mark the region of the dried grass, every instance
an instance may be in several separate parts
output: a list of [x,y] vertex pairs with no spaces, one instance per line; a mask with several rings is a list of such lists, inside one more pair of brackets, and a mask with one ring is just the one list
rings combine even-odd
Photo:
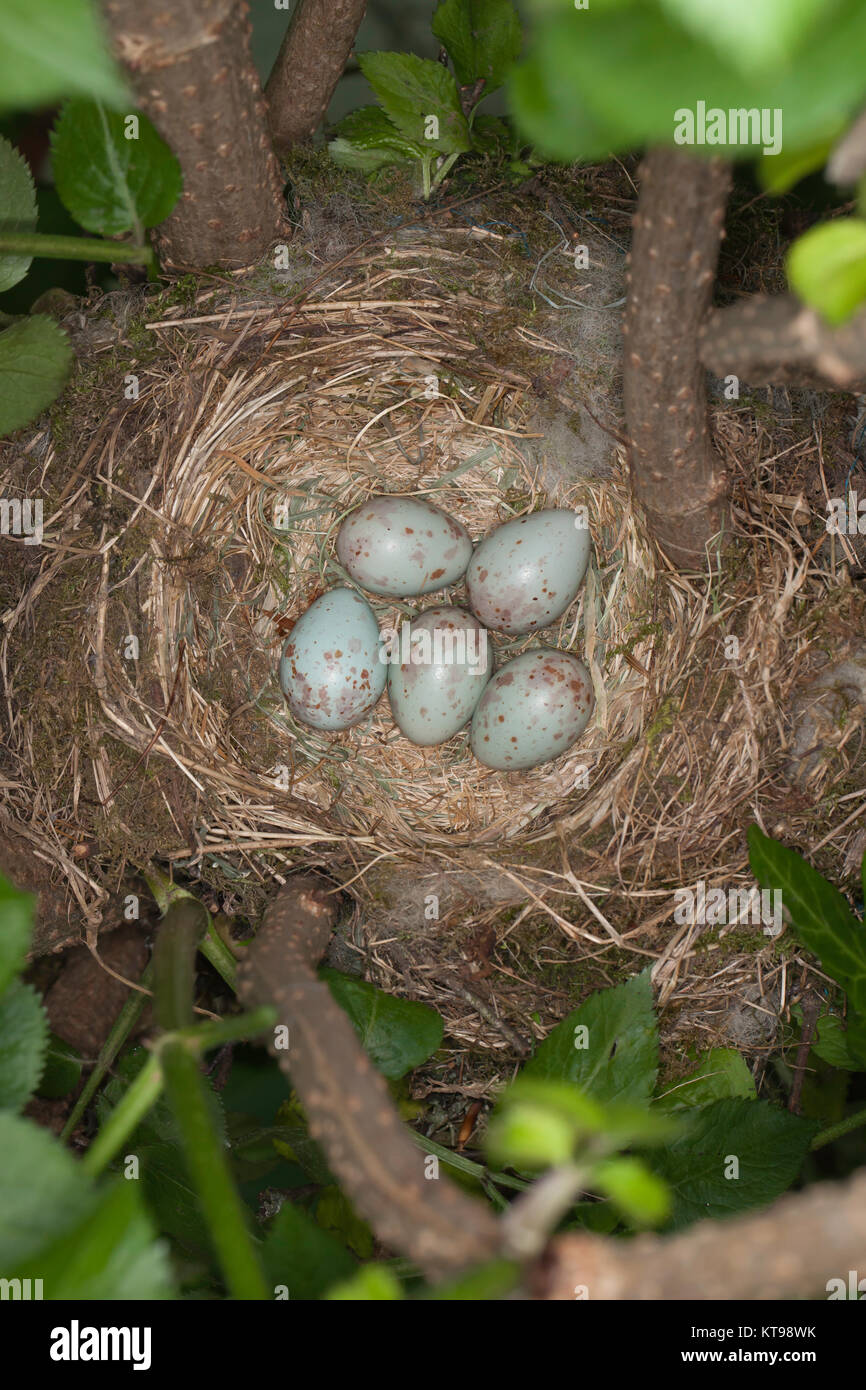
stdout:
[[[651,961],[662,1004],[682,1004],[695,1027],[712,1031],[713,1013],[763,970],[784,974],[771,1011],[790,998],[789,960],[722,949],[735,923],[717,932],[718,968],[699,941],[705,928],[672,926],[672,888],[703,881],[728,888],[749,884],[743,827],[753,821],[849,864],[863,809],[863,722],[856,713],[827,741],[806,785],[791,787],[789,710],[824,651],[838,649],[863,622],[864,608],[796,481],[815,466],[816,439],[780,440],[747,409],[716,412],[715,437],[733,474],[737,539],[705,575],[675,575],[659,560],[631,504],[621,454],[609,478],[572,478],[551,497],[541,488],[545,441],[532,436],[530,379],[558,349],[503,304],[501,260],[508,238],[452,227],[438,236],[394,235],[373,252],[359,253],[290,307],[219,289],[147,327],[161,348],[140,374],[140,395],[107,418],[47,530],[48,561],[8,620],[1,660],[17,771],[2,790],[7,810],[67,877],[89,919],[97,920],[117,866],[90,870],[75,858],[71,844],[89,835],[102,845],[120,836],[135,863],[136,807],[146,782],[167,813],[159,857],[189,872],[215,870],[224,886],[264,890],[300,862],[320,864],[375,908],[371,886],[383,869],[412,886],[419,871],[493,873],[510,886],[520,922],[546,920],[602,969],[618,956]],[[465,732],[439,748],[417,749],[397,733],[385,696],[366,724],[336,735],[319,734],[292,721],[275,678],[280,645],[296,617],[329,585],[347,581],[333,554],[339,520],[368,495],[384,491],[426,497],[463,520],[475,538],[512,516],[549,504],[586,508],[595,554],[580,596],[558,627],[533,639],[574,650],[588,661],[597,709],[583,740],[556,763],[520,775],[492,772],[471,758]],[[93,581],[76,603],[89,683],[84,727],[49,780],[41,771],[28,712],[16,699],[17,648],[47,585],[85,554]],[[455,984],[434,933],[416,952],[389,937],[387,912],[364,946],[382,982],[435,1001],[466,1045],[510,1050],[539,957],[532,948],[498,978],[486,1021]],[[94,477],[122,522],[88,550],[64,530],[71,507]],[[502,901],[467,891],[461,926],[477,931],[499,920]],[[411,607],[373,600],[379,620],[393,626]],[[150,481],[136,489],[124,461],[150,459]],[[50,474],[52,445],[39,434],[30,449]],[[139,661],[124,659],[124,638],[140,634]],[[532,643],[496,641],[499,661]],[[424,395],[433,376],[441,394]]]

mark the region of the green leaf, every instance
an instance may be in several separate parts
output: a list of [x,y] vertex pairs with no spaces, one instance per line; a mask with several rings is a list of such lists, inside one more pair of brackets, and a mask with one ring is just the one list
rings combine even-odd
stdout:
[[156,1240],[151,1221],[143,1206],[137,1184],[120,1180],[104,1191],[97,1205],[79,1225],[39,1251],[14,1271],[17,1278],[42,1278],[45,1298],[53,1300],[155,1300],[175,1297],[165,1244]]
[[602,1105],[569,1081],[534,1078],[521,1074],[503,1094],[492,1115],[487,1135],[487,1150],[492,1164],[533,1170],[582,1158],[581,1148],[588,1143],[595,1157],[637,1143],[649,1145],[666,1141],[677,1130],[671,1121],[639,1105],[614,1102]]
[[69,374],[73,355],[71,345],[65,333],[48,316],[34,315],[15,323],[0,332],[0,437],[20,428],[37,417],[59,394]]
[[[137,233],[162,222],[171,212],[181,192],[183,181],[179,163],[146,116],[140,113],[120,114],[90,100],[76,99],[66,103],[51,135],[56,189],[69,213],[89,231],[111,236],[135,229]],[[137,122],[137,138],[127,138],[127,130],[134,131]]]
[[4,0],[0,10],[0,110],[7,111],[49,106],[65,96],[78,93],[121,105],[127,98],[126,87],[108,53],[95,6],[88,0]]
[[853,913],[842,893],[830,884],[797,853],[764,835],[757,826],[751,825],[747,833],[752,871],[762,887],[781,891],[784,910],[789,913],[794,931],[805,946],[819,958],[825,971],[844,989],[857,1013],[866,1018],[866,929]]
[[573,1081],[595,1100],[648,1101],[652,1094],[658,1069],[658,1034],[649,973],[645,971],[623,984],[594,994],[556,1026],[522,1069],[521,1076]]
[[497,89],[502,83],[519,55],[522,44],[522,34],[520,20],[510,0],[443,0],[433,16],[432,31],[449,54],[460,84],[467,87],[482,77],[485,82],[482,97]]
[[0,1115],[0,1269],[6,1274],[35,1255],[63,1233],[87,1218],[98,1202],[97,1191],[72,1157],[50,1133],[28,1120],[3,1111]]
[[726,1048],[713,1048],[703,1053],[696,1068],[656,1097],[654,1108],[665,1112],[676,1111],[686,1107],[702,1106],[721,1099],[735,1098],[756,1099],[755,1083],[740,1052]]
[[657,1226],[670,1216],[671,1200],[667,1186],[638,1159],[631,1157],[614,1157],[595,1163],[590,1172],[590,1185],[610,1197],[622,1214],[633,1224],[639,1226]]
[[80,1082],[82,1070],[82,1061],[80,1053],[73,1047],[65,1042],[54,1033],[49,1033],[44,1070],[37,1089],[39,1097],[50,1099],[56,1099],[68,1095]]
[[866,299],[866,220],[850,217],[813,227],[797,239],[787,253],[786,266],[789,283],[800,299],[818,312],[831,325],[839,325],[849,318]]
[[[4,138],[0,137],[0,208],[2,212],[0,231],[18,234],[35,231],[37,223],[36,190],[30,170],[25,158]],[[32,256],[1,253],[0,258],[0,292],[6,291],[23,279],[32,261]]]
[[[866,1020],[848,1020],[847,1027],[837,1014],[827,1013],[820,1016],[816,1024],[816,1034],[810,1049],[827,1064],[840,1070],[854,1072],[866,1069]],[[792,1009],[793,1016],[802,1024],[802,1011],[799,1005]]]
[[32,934],[35,903],[34,895],[18,890],[0,873],[0,996],[23,967],[29,947]]
[[327,1293],[326,1298],[332,1301],[394,1301],[402,1299],[403,1295],[401,1287],[397,1279],[386,1266],[379,1264],[367,1264],[352,1279],[336,1285]]
[[757,0],[726,0],[723,7],[715,0],[660,0],[661,7],[699,39],[705,39],[720,55],[745,72],[759,72],[788,61],[802,45],[819,20],[832,23],[832,12],[838,8],[836,0]]
[[[453,76],[439,63],[410,54],[372,52],[359,55],[360,67],[388,116],[401,133],[427,153],[439,152],[444,154],[467,151],[471,146],[469,130]],[[438,124],[438,134],[431,134],[430,117],[435,117]]]
[[359,149],[387,149],[407,159],[420,158],[425,152],[421,147],[403,136],[379,106],[364,106],[350,113],[336,126],[337,134]]
[[673,1203],[672,1227],[680,1227],[703,1217],[719,1218],[772,1202],[795,1181],[818,1126],[761,1100],[732,1099],[719,1101],[689,1113],[684,1131],[664,1148],[653,1151],[645,1160],[655,1173],[670,1186]]
[[[866,88],[866,72],[860,57],[866,44],[866,7],[857,0],[841,0],[834,24],[818,26],[802,62],[783,62],[756,77],[741,72],[654,7],[643,5],[626,10],[593,4],[584,15],[558,8],[538,21],[529,58],[516,67],[510,80],[512,109],[526,136],[545,154],[565,160],[601,157],[609,152],[675,143],[681,109],[697,113],[699,101],[709,109],[780,112],[783,149],[790,152],[828,136],[861,105]],[[739,135],[718,144],[688,146],[696,154],[759,154],[765,144],[740,143]]]
[[316,1205],[316,1222],[324,1231],[334,1233],[342,1244],[346,1245],[363,1260],[371,1258],[374,1246],[373,1234],[369,1226],[356,1212],[347,1196],[336,1185],[322,1190]]
[[368,1055],[379,1071],[389,1079],[398,1079],[427,1060],[440,1046],[443,1033],[443,1023],[439,1014],[430,1006],[389,995],[366,982],[324,967],[319,973],[328,986],[334,999],[349,1016]]
[[371,173],[386,166],[403,163],[414,157],[408,155],[392,147],[378,146],[367,148],[356,146],[341,137],[330,140],[328,147],[329,155],[339,167],[365,173]]
[[[190,1178],[183,1151],[182,1139],[173,1111],[164,1096],[160,1096],[124,1146],[124,1155],[137,1157],[139,1180],[149,1209],[158,1223],[160,1231],[193,1255],[211,1258],[214,1249],[195,1186]],[[125,1054],[116,1066],[115,1073],[97,1099],[97,1115],[101,1128],[150,1055],[145,1049],[138,1047]],[[208,1095],[213,1119],[224,1142],[226,1137],[222,1104],[208,1082]]]
[[47,1020],[39,997],[32,986],[16,981],[5,992],[0,1002],[0,1110],[21,1110],[36,1089],[44,1067],[48,1032]]
[[291,1300],[313,1300],[321,1298],[332,1284],[352,1277],[357,1268],[356,1262],[341,1243],[317,1224],[300,1208],[287,1201],[280,1210],[267,1234],[262,1253],[268,1282],[274,1286],[285,1285]]
[[836,131],[809,145],[789,152],[785,150],[776,155],[761,156],[758,165],[758,178],[763,188],[770,193],[781,194],[790,190],[802,179],[823,169],[839,134],[845,127],[841,122]]

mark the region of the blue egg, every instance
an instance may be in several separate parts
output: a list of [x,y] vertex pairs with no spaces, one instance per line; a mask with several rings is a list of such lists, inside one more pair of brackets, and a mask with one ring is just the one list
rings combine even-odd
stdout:
[[372,498],[356,509],[344,520],[337,535],[336,550],[339,561],[357,583],[373,593],[388,597],[408,597],[425,595],[455,583],[463,576],[472,553],[472,541],[463,525],[426,501],[405,497],[386,495]]
[[296,622],[285,644],[280,664],[280,681],[292,713],[302,722],[316,729],[342,730],[361,722],[380,698],[387,680],[387,664],[380,656],[379,631],[375,615],[367,602],[358,594],[346,587],[336,587],[319,597]]
[[471,749],[476,758],[490,768],[507,771],[528,769],[554,759],[573,745],[584,731],[593,709],[594,695],[589,673],[583,663],[569,653],[556,649],[540,648],[528,651],[508,662],[489,681],[476,708],[471,727]]
[[510,635],[527,634],[545,627],[562,616],[575,598],[587,567],[591,543],[588,529],[576,513],[563,509],[547,509],[504,523],[483,539],[475,551],[466,571],[466,585],[470,608],[487,628]]
[[393,653],[388,673],[388,694],[394,720],[405,737],[418,746],[428,746],[444,742],[464,727],[471,717],[493,669],[493,652],[485,629],[470,613],[456,607],[438,606],[426,610],[402,627],[398,649]]

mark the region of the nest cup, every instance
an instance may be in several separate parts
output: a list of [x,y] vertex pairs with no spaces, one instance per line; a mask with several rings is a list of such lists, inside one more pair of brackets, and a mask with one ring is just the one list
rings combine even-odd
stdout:
[[[198,780],[208,784],[208,767],[218,774],[209,789],[228,803],[232,784],[240,807],[254,793],[287,832],[377,840],[389,848],[448,844],[477,845],[513,838],[547,811],[594,784],[613,712],[633,698],[640,676],[624,663],[602,676],[607,636],[620,634],[601,598],[611,588],[624,618],[644,607],[652,569],[647,556],[628,556],[629,582],[615,582],[625,560],[626,496],[619,485],[579,485],[554,498],[539,487],[537,461],[528,451],[519,393],[501,381],[454,389],[442,374],[376,356],[376,343],[363,342],[325,354],[303,386],[279,353],[258,372],[230,377],[199,429],[172,461],[163,507],[177,527],[214,558],[215,570],[202,584],[157,554],[150,565],[148,608],[162,637],[158,651],[160,682],[168,691],[181,681],[179,720],[192,740],[180,754]],[[293,719],[278,682],[280,648],[295,621],[318,596],[338,583],[357,587],[336,559],[335,538],[343,518],[368,497],[385,492],[425,499],[462,521],[476,541],[502,522],[548,505],[582,507],[594,541],[594,557],[578,598],[559,623],[529,638],[510,640],[491,633],[498,665],[531,646],[553,645],[585,657],[593,675],[597,713],[580,742],[558,760],[527,772],[504,774],[484,768],[469,751],[468,728],[438,747],[417,748],[395,726],[386,695],[361,724],[338,734],[315,731]],[[396,629],[421,609],[439,603],[466,604],[463,583],[420,599],[396,603],[359,590],[373,607],[381,628]],[[479,419],[481,401],[491,383],[500,398],[494,424]]]
[[[821,475],[815,442],[793,416],[787,434],[742,405],[714,411],[713,436],[733,479],[737,544],[694,577],[671,573],[656,553],[631,502],[622,453],[608,435],[609,473],[583,477],[584,447],[563,421],[540,425],[539,379],[598,403],[579,373],[587,350],[563,340],[564,327],[503,304],[503,271],[470,227],[417,241],[394,235],[371,257],[361,253],[300,300],[222,287],[197,291],[194,305],[147,316],[137,399],[118,402],[114,366],[105,416],[90,424],[63,476],[50,432],[40,428],[21,449],[58,493],[45,532],[52,558],[8,613],[0,660],[11,724],[4,812],[70,888],[84,921],[97,926],[126,869],[154,858],[236,894],[233,906],[254,916],[280,879],[301,864],[321,866],[371,907],[386,900],[383,870],[400,884],[380,936],[394,940],[430,869],[461,885],[452,909],[462,928],[492,919],[506,900],[579,944],[592,960],[650,958],[662,1002],[691,1000],[691,1017],[707,1018],[734,989],[756,981],[756,946],[697,956],[703,926],[673,924],[673,890],[702,881],[728,889],[751,885],[744,835],[757,807],[769,831],[823,850],[822,867],[838,878],[857,850],[856,793],[862,777],[862,716],[829,730],[804,786],[794,786],[786,712],[820,665],[866,629],[862,594],[840,580],[841,553],[815,548],[816,514],[792,478]],[[596,706],[583,737],[561,758],[526,772],[497,773],[473,759],[466,729],[441,746],[416,748],[398,732],[385,694],[365,722],[341,733],[320,733],[293,721],[278,681],[279,655],[293,624],[323,591],[351,581],[335,559],[336,532],[350,510],[381,492],[425,499],[462,521],[475,541],[503,522],[545,507],[584,508],[593,550],[580,594],[558,624],[522,640],[491,634],[498,665],[533,645],[573,651],[590,669]],[[460,1037],[467,1028],[426,972],[402,983],[403,959],[372,943],[378,980],[437,1002]],[[364,593],[382,627],[396,627],[420,608],[466,601],[462,585],[401,604]],[[432,943],[430,923],[419,921],[418,942]],[[503,1045],[493,1026],[484,1044]]]

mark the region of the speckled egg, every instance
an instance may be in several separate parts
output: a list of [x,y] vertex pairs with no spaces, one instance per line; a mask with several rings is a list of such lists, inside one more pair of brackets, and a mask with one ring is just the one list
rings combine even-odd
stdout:
[[412,498],[387,495],[372,498],[354,511],[344,520],[338,532],[336,547],[338,560],[358,584],[376,594],[388,597],[410,597],[428,594],[454,583],[463,576],[472,553],[472,543],[468,533],[460,523],[428,502]]
[[509,771],[532,768],[555,758],[573,745],[583,732],[591,715],[594,699],[590,676],[585,666],[573,655],[556,649],[542,648],[529,650],[504,665],[488,683],[477,706],[471,725],[471,749],[478,760],[490,768]]
[[418,746],[428,746],[444,742],[464,727],[471,717],[493,670],[493,650],[486,631],[474,617],[464,610],[449,606],[437,606],[426,610],[410,622],[404,623],[388,674],[388,693],[394,720],[404,736]]
[[384,689],[387,677],[387,664],[380,659],[379,631],[375,615],[365,600],[347,587],[336,587],[319,597],[296,622],[285,644],[280,665],[280,680],[290,708],[297,719],[317,729],[342,730],[359,723],[376,704]]
[[571,510],[547,509],[504,523],[482,540],[471,559],[465,576],[470,608],[488,628],[511,635],[524,634],[543,628],[560,617],[574,600],[587,567],[590,551],[589,531]]

